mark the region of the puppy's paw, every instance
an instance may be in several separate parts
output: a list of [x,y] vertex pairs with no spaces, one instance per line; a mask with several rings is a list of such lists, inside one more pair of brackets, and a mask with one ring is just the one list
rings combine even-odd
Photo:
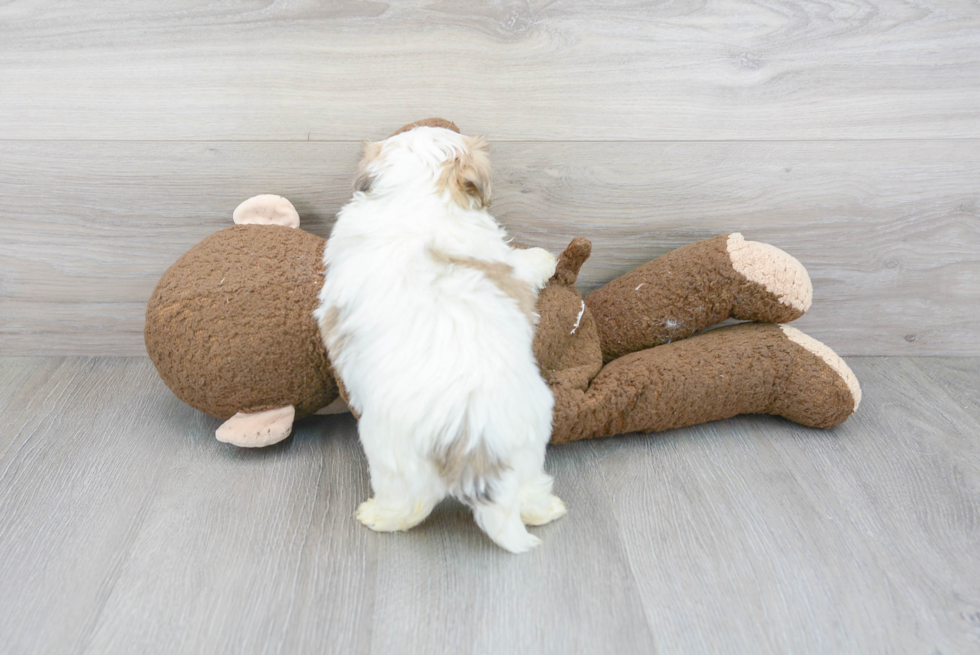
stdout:
[[522,253],[527,264],[531,279],[536,286],[543,287],[551,277],[555,274],[557,263],[557,259],[549,252],[541,248],[530,248]]
[[528,551],[536,547],[541,544],[541,540],[537,537],[527,532],[519,533],[515,531],[509,534],[499,536],[493,539],[497,545],[514,554],[520,554]]
[[567,509],[563,501],[553,494],[547,494],[538,497],[524,500],[521,505],[521,518],[524,524],[532,526],[542,526],[566,515]]
[[384,532],[405,531],[417,525],[426,518],[431,508],[426,508],[420,503],[410,510],[404,510],[381,507],[374,497],[360,504],[355,516],[358,521],[367,527],[375,531]]
[[383,510],[378,504],[374,498],[361,503],[354,517],[361,523],[372,530],[383,532],[397,531],[402,529],[394,519],[391,513]]

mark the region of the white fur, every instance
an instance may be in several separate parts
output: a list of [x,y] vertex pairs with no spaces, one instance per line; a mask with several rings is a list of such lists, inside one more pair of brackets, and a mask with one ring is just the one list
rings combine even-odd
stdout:
[[[444,128],[420,127],[385,140],[378,156],[365,166],[373,181],[368,192],[358,192],[340,212],[325,250],[326,278],[315,315],[320,323],[332,311],[337,319],[324,335],[333,366],[346,388],[352,409],[360,415],[359,433],[368,460],[374,497],[360,506],[356,518],[376,531],[406,530],[421,522],[445,495],[455,495],[473,508],[477,523],[497,544],[512,552],[523,552],[540,542],[524,528],[524,523],[539,525],[565,514],[564,504],[551,494],[552,479],[542,470],[551,428],[553,396],[541,376],[532,351],[533,326],[526,313],[481,270],[451,262],[469,259],[510,265],[515,276],[537,292],[555,271],[555,258],[541,249],[512,250],[504,231],[486,210],[459,206],[439,184],[444,164],[471,147],[472,140]],[[492,480],[442,479],[435,455],[463,434],[466,456],[488,453],[504,464]]]

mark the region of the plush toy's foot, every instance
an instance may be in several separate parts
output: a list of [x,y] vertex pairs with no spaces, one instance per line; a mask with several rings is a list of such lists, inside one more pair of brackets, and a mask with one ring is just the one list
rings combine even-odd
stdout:
[[233,218],[235,224],[278,225],[293,228],[299,228],[300,220],[298,213],[289,200],[280,196],[271,194],[262,194],[248,199],[241,203],[234,211]]
[[791,326],[779,325],[783,335],[793,344],[805,350],[811,358],[791,350],[790,358],[795,356],[792,373],[788,378],[770,412],[802,424],[815,427],[831,427],[838,424],[858,409],[863,394],[858,381],[849,367],[831,348]]
[[683,247],[645,264],[588,295],[584,300],[596,322],[603,351],[603,360],[608,362],[625,354],[684,339],[729,318],[780,324],[797,319],[809,308],[812,298],[812,286],[806,270],[794,257],[771,245],[744,240],[741,234],[735,233],[712,238]]
[[[731,316],[738,319],[768,322],[793,320],[807,311],[811,307],[813,290],[809,275],[801,263],[789,254],[769,244],[745,240],[739,232],[727,236],[726,248],[734,271],[751,284],[740,284]],[[760,291],[755,285],[763,288],[765,292]],[[779,319],[769,319],[778,315]]]
[[241,447],[264,447],[280,442],[290,435],[293,422],[295,418],[295,406],[290,406],[254,413],[238,413],[219,426],[216,431],[216,437],[219,441],[232,444]]
[[586,390],[554,385],[556,410],[552,443],[634,432],[657,432],[747,414],[775,414],[809,427],[830,428],[843,422],[859,407],[861,388],[848,366],[830,348],[790,326],[766,324],[744,324],[716,329],[685,340],[626,355],[605,366]]

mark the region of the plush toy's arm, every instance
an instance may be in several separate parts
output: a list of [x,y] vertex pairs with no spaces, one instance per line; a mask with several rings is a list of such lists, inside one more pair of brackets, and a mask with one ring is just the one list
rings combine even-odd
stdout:
[[677,249],[639,267],[591,293],[584,301],[597,321],[604,361],[608,362],[628,353],[683,339],[729,318],[772,323],[794,321],[809,308],[812,297],[812,287],[805,268],[793,257],[773,246],[744,240],[741,234],[733,233],[712,238]]
[[861,394],[856,378],[844,362],[826,346],[786,325],[745,324],[718,329],[682,341],[626,355],[603,367],[591,382],[576,369],[558,371],[550,381],[556,402],[552,444],[633,432],[656,432],[749,413],[775,414],[807,426],[826,428],[842,423],[857,409]]

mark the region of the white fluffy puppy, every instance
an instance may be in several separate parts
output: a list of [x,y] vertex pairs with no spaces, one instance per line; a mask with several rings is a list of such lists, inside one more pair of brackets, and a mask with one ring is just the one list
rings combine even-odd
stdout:
[[555,272],[555,257],[541,249],[511,249],[505,231],[486,210],[491,192],[490,166],[484,137],[467,137],[449,129],[425,126],[365,146],[352,200],[340,211],[325,250],[326,278],[315,314],[333,366],[346,389],[348,403],[359,419],[359,434],[368,460],[374,497],[359,506],[357,520],[377,531],[407,530],[424,520],[439,501],[451,494],[471,507],[478,525],[501,547],[518,554],[541,543],[524,528],[552,521],[566,513],[563,503],[551,494],[552,480],[542,469],[550,433],[554,398],[538,370],[532,347],[537,292]]

